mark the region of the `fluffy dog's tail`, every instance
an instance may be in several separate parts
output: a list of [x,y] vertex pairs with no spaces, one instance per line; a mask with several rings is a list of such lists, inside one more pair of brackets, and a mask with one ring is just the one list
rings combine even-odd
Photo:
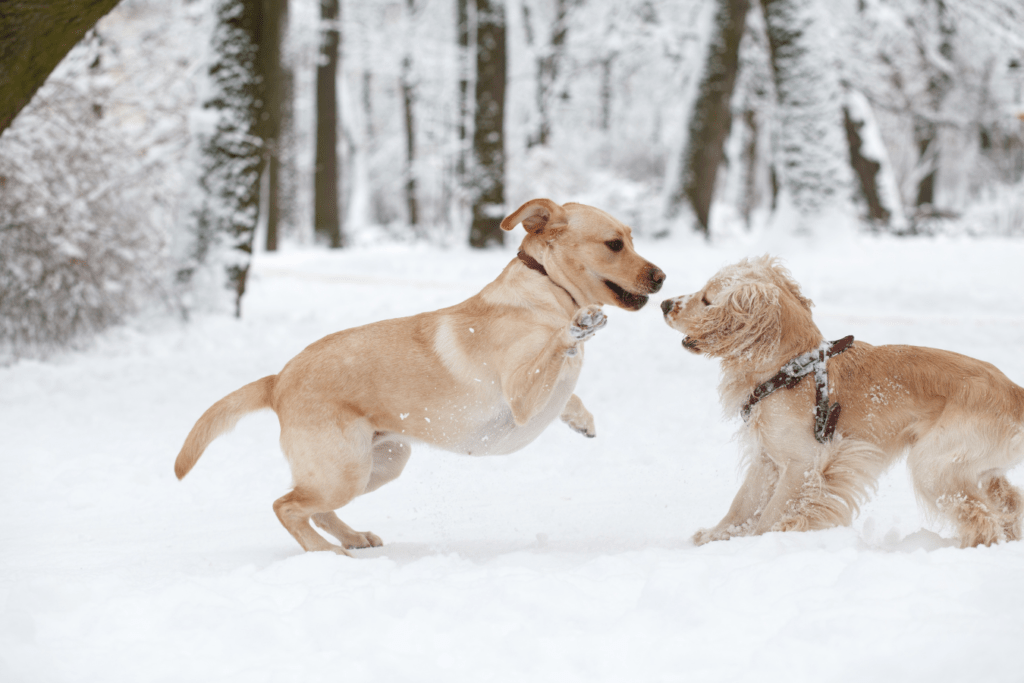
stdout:
[[271,375],[246,385],[221,399],[206,410],[193,427],[175,461],[175,474],[180,481],[193,467],[210,443],[220,435],[232,429],[240,418],[245,414],[272,406],[272,393],[277,379],[277,375]]

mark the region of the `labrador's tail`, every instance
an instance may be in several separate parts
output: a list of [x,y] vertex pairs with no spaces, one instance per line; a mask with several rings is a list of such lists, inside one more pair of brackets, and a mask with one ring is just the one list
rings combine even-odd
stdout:
[[210,443],[220,435],[232,429],[240,418],[245,414],[272,406],[271,399],[277,376],[271,375],[251,383],[235,391],[216,402],[199,418],[187,437],[182,448],[175,461],[175,474],[180,481],[193,467]]

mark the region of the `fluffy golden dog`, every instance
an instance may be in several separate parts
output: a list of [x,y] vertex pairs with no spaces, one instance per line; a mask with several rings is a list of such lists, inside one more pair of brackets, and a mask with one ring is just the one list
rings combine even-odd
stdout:
[[818,529],[848,524],[884,469],[906,453],[916,493],[929,513],[944,516],[956,526],[963,547],[1021,538],[1022,493],[1006,479],[1005,472],[1024,460],[1024,390],[989,363],[944,350],[902,345],[874,346],[859,340],[822,364],[827,370],[827,399],[840,405],[833,437],[816,436],[816,382],[813,374],[756,401],[751,396],[765,383],[811,358],[822,365],[818,350],[829,347],[811,316],[811,302],[777,260],[766,257],[741,261],[720,271],[698,292],[662,302],[666,323],[686,335],[682,345],[690,351],[718,358],[722,365],[721,399],[727,414],[747,413],[742,432],[748,465],[745,479],[726,516],[713,529],[702,529],[693,537],[696,543],[775,531]]
[[[527,232],[519,253],[495,280],[470,299],[449,308],[340,331],[315,342],[286,364],[281,372],[253,382],[221,399],[206,411],[191,430],[174,464],[179,480],[187,474],[213,439],[233,427],[242,415],[267,407],[275,411],[281,424],[280,442],[293,476],[293,490],[273,503],[278,519],[306,551],[328,550],[347,555],[345,548],[381,545],[376,534],[351,530],[334,512],[357,496],[370,492],[400,475],[416,442],[473,455],[511,453],[532,442],[555,417],[589,438],[595,435],[593,417],[573,392],[582,366],[584,342],[607,322],[601,304],[637,311],[660,289],[666,275],[634,251],[630,228],[599,209],[575,203],[559,205],[549,199],[534,199],[503,220],[500,226],[507,231],[522,223]],[[340,541],[343,548],[329,543],[311,527],[310,520]]]

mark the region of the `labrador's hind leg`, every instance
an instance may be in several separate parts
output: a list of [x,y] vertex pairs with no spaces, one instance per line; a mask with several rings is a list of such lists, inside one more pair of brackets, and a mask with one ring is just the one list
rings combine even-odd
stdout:
[[334,511],[313,514],[312,519],[315,525],[337,538],[344,548],[356,548],[377,547],[382,545],[381,539],[371,532],[357,532],[342,521]]
[[347,547],[363,547],[380,544],[380,539],[373,534],[356,532],[342,522],[334,512],[365,491],[372,471],[371,442],[373,431],[364,425],[351,423],[343,430],[337,427],[295,428],[282,430],[281,444],[291,468],[295,485],[294,490],[274,502],[274,510],[282,524],[306,551],[332,551],[339,554],[348,554],[344,548],[330,543],[314,530],[310,524],[311,518],[322,528],[338,538]]

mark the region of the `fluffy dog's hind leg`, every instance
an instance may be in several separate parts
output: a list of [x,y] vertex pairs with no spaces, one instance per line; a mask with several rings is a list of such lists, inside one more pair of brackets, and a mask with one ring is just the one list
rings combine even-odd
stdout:
[[1020,540],[1022,536],[1022,512],[1024,512],[1024,499],[1020,490],[1009,483],[1005,476],[998,475],[991,478],[985,489],[994,512],[1000,519],[1006,540]]
[[944,416],[911,450],[908,461],[919,498],[929,511],[947,517],[956,527],[963,548],[1021,538],[1021,513],[1023,508],[1021,492],[1010,484],[1001,473],[1020,460],[1011,440],[1006,438],[999,422],[975,422],[964,428],[965,420],[957,414]]

